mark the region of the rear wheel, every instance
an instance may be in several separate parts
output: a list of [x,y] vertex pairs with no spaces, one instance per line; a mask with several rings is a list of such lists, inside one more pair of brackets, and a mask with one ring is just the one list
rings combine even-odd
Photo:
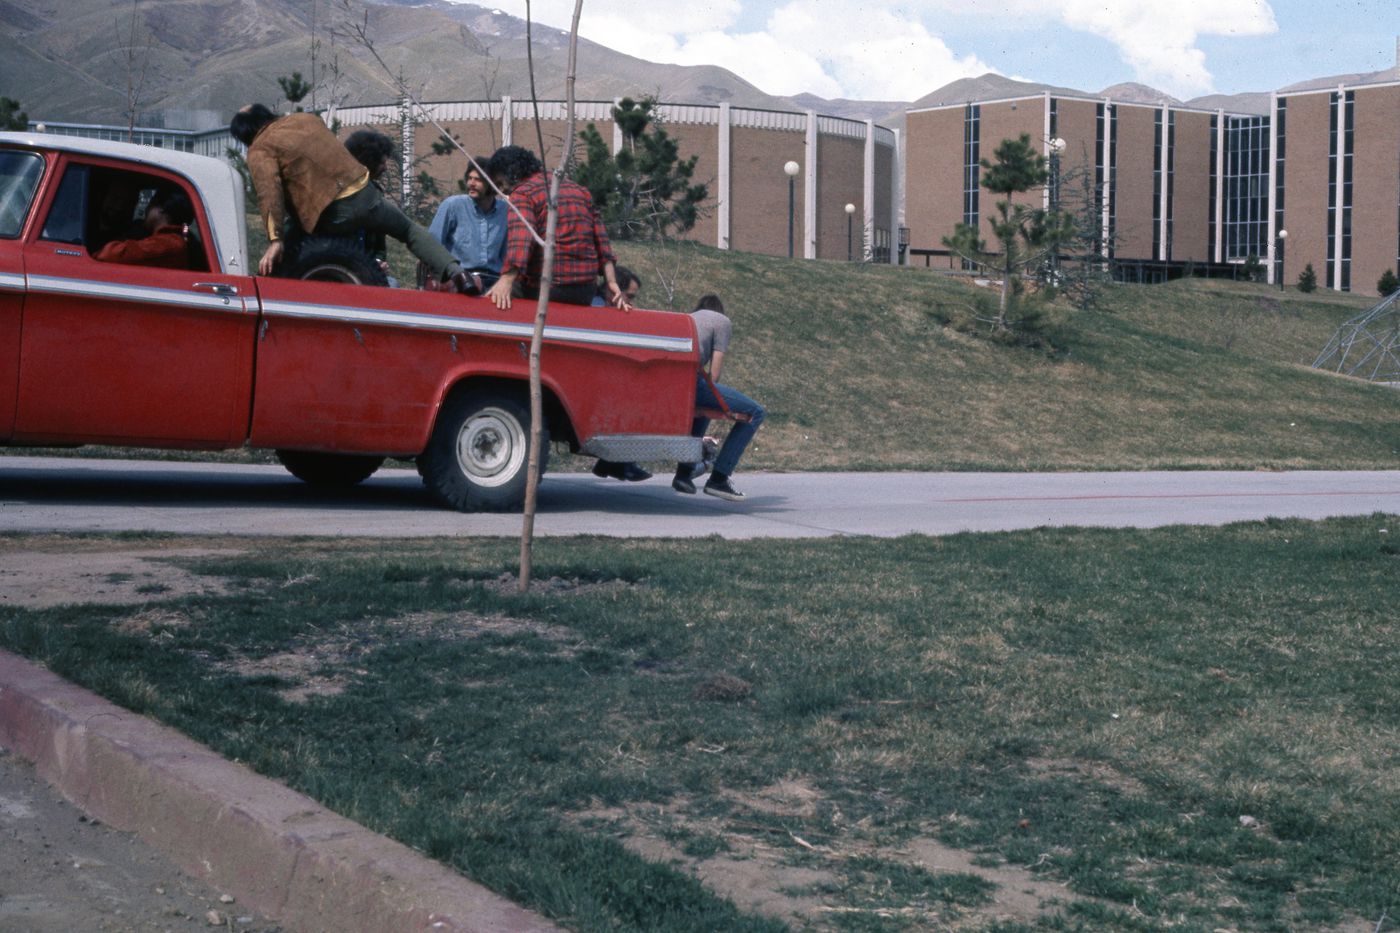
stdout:
[[384,457],[287,450],[279,450],[275,452],[279,461],[295,477],[309,484],[319,486],[350,486],[358,484],[373,474],[384,462]]
[[281,277],[349,284],[387,286],[389,281],[377,261],[354,239],[321,237],[304,240],[294,248],[294,253],[284,261],[278,272]]
[[[460,511],[504,511],[520,509],[524,500],[528,469],[529,417],[528,406],[516,394],[496,391],[454,393],[444,404],[426,450],[418,459],[418,468],[426,487],[443,504]],[[547,426],[543,426],[539,473],[545,472],[549,440]]]

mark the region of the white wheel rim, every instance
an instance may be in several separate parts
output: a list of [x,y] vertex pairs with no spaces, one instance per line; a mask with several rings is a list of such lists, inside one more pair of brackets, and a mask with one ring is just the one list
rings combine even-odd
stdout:
[[515,417],[500,408],[490,407],[477,412],[467,419],[458,435],[456,449],[458,463],[463,472],[474,484],[485,487],[493,487],[503,485],[511,481],[523,467],[527,453],[527,444],[523,427]]

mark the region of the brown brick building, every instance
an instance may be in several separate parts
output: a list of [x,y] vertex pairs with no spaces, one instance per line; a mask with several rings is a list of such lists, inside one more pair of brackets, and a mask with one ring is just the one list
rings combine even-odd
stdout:
[[[1239,224],[1250,217],[1248,199],[1226,197],[1236,191],[1226,180],[1227,157],[1255,127],[1256,143],[1263,141],[1264,118],[1129,102],[1045,94],[1020,98],[974,102],[909,112],[907,126],[908,164],[906,219],[912,249],[937,251],[958,222],[974,224],[990,239],[989,217],[996,197],[977,186],[980,159],[990,159],[999,141],[1026,133],[1051,162],[1052,181],[1045,191],[1021,196],[1048,206],[1051,201],[1079,216],[1092,205],[1110,254],[1121,261],[1155,263],[1216,263],[1244,259],[1252,251],[1262,256],[1262,236],[1240,238]],[[1255,223],[1264,222],[1264,201],[1257,200]],[[1255,199],[1263,198],[1264,183],[1260,180]]]
[[1400,81],[1280,92],[1273,96],[1269,201],[1271,270],[1276,280],[1293,283],[1306,264],[1312,264],[1320,286],[1372,294],[1383,271],[1400,272]]
[[1125,275],[1177,275],[1189,264],[1242,263],[1253,255],[1265,263],[1269,281],[1294,283],[1306,264],[1312,264],[1320,286],[1372,294],[1384,270],[1400,271],[1400,81],[1383,81],[1276,92],[1268,116],[1050,94],[949,105],[908,112],[905,222],[911,248],[929,264],[952,264],[941,244],[958,223],[976,224],[988,240],[995,195],[979,188],[979,159],[990,158],[999,141],[1026,133],[1052,162],[1052,184],[1022,197],[1049,206],[1052,197],[1068,211],[1088,198],[1100,212],[1099,227]]
[[[657,110],[668,133],[679,143],[681,158],[699,155],[695,179],[708,185],[711,196],[690,237],[722,248],[785,256],[789,237],[789,177],[784,170],[785,163],[796,162],[800,169],[791,181],[793,255],[812,259],[898,261],[898,251],[891,248],[898,225],[898,133],[870,122],[796,112],[758,110],[719,105],[661,104]],[[540,103],[540,132],[536,133],[533,104],[504,98],[499,101],[447,102],[424,105],[434,119],[476,157],[488,156],[497,146],[515,143],[537,151],[541,134],[547,162],[562,151],[567,125],[562,101]],[[340,108],[334,115],[345,132],[366,125],[408,140],[419,165],[405,176],[426,168],[444,191],[455,192],[467,165],[463,155],[432,156],[432,144],[439,134],[431,124],[404,122],[402,107],[392,105]],[[576,106],[579,131],[592,122],[617,151],[622,139],[611,117],[612,102],[581,102]]]

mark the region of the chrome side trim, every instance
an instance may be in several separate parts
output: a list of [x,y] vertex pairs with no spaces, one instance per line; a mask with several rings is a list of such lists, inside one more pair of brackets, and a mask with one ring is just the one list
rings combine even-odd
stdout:
[[242,299],[200,294],[191,290],[136,286],[51,276],[29,276],[28,289],[33,293],[53,294],[194,308],[213,311],[241,313],[244,309]]
[[[461,318],[406,312],[370,310],[331,305],[269,300],[263,302],[264,315],[275,317],[331,321],[362,325],[375,325],[492,336],[529,340],[533,334],[533,325],[472,318]],[[673,353],[691,353],[693,345],[691,338],[622,333],[581,328],[546,326],[544,333],[545,340],[654,350]]]
[[17,273],[12,273],[0,272],[0,290],[24,292],[25,288],[25,276]]

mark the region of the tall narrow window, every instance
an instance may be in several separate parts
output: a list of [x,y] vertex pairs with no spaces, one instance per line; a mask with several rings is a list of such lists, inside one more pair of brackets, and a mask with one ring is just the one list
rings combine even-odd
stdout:
[[1162,195],[1164,180],[1164,156],[1163,145],[1164,141],[1163,110],[1158,109],[1154,111],[1153,185],[1152,218],[1152,259],[1162,258]]
[[[970,104],[965,107],[964,140],[963,217],[963,223],[977,230],[980,222],[979,200],[980,184],[980,105]],[[971,269],[971,263],[963,259],[964,269]]]
[[1340,95],[1334,92],[1330,96],[1329,157],[1328,166],[1328,199],[1326,236],[1327,240],[1325,276],[1328,287],[1332,287],[1336,280],[1335,275],[1337,260],[1336,224],[1338,205],[1337,166],[1340,155],[1339,151]]
[[1352,221],[1353,191],[1354,109],[1355,91],[1346,91],[1343,99],[1342,166],[1341,216],[1340,269],[1340,290],[1351,291]]
[[1210,122],[1209,170],[1208,201],[1208,237],[1207,254],[1209,263],[1216,261],[1218,188],[1220,181],[1217,163],[1219,152],[1218,134],[1219,130],[1219,115],[1211,115]]
[[1167,114],[1166,162],[1165,171],[1166,186],[1165,249],[1164,258],[1170,262],[1173,258],[1172,252],[1174,228],[1174,181],[1176,113],[1170,110]]
[[1107,237],[1107,256],[1112,260],[1116,251],[1116,237],[1117,175],[1118,148],[1117,143],[1118,134],[1117,106],[1109,104],[1107,108],[1108,114],[1109,149],[1110,156],[1109,161],[1108,190],[1109,218]]
[[1261,258],[1267,254],[1268,117],[1227,117],[1225,124],[1225,171],[1221,186],[1224,193],[1223,216],[1223,256],[1226,261],[1242,261],[1251,256]]

